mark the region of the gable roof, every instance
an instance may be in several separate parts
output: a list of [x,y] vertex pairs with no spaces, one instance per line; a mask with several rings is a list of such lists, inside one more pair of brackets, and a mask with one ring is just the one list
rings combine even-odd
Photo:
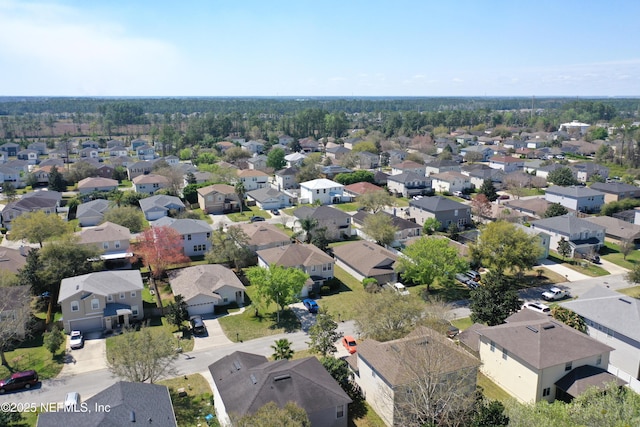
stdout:
[[[413,221],[408,220],[384,211],[380,211],[377,213],[390,217],[392,225],[397,228],[397,231],[400,231],[410,229],[422,229],[422,226]],[[360,210],[351,216],[353,219],[363,225],[367,217],[374,215],[369,212],[365,210]]]
[[242,170],[237,170],[237,176],[241,178],[244,177],[267,177],[268,179],[268,174],[262,171],[254,169],[246,169]]
[[163,195],[156,195],[146,198],[140,199],[139,204],[143,211],[147,211],[155,207],[159,207],[165,209],[169,206],[176,205],[183,209],[185,208],[184,203],[179,198],[175,196]]
[[536,369],[542,369],[609,352],[614,349],[568,326],[555,321],[543,318],[538,320],[513,322],[477,330],[479,334],[487,338]]
[[139,270],[114,270],[91,273],[63,279],[61,282],[58,303],[76,295],[81,292],[93,293],[104,296],[121,292],[144,289],[141,274]]
[[427,182],[431,180],[431,178],[424,175],[418,174],[414,172],[403,172],[399,174],[386,176],[387,181],[393,181],[401,183],[412,182],[417,182],[415,181],[423,182]]
[[457,209],[470,209],[469,206],[442,196],[431,196],[429,197],[424,197],[418,200],[410,200],[409,206],[417,208],[431,212],[438,212],[449,211]]
[[322,205],[314,208],[307,206],[303,206],[293,211],[293,215],[297,218],[302,219],[309,217],[313,218],[317,220],[340,219],[344,219],[351,216],[350,215],[340,210],[326,205]]
[[286,267],[308,266],[333,263],[333,258],[328,255],[312,244],[297,243],[284,246],[275,247],[257,251],[258,257],[262,259],[269,265],[274,264]]
[[359,182],[344,186],[344,190],[355,194],[360,195],[372,192],[379,191],[383,191],[383,188],[369,182]]
[[634,193],[640,191],[640,188],[636,186],[621,182],[603,182],[605,183],[598,182],[594,182],[590,188],[604,193],[615,194],[625,193],[629,192]]
[[592,387],[597,387],[603,391],[608,384],[614,380],[619,387],[627,384],[626,382],[602,368],[588,365],[584,365],[573,369],[555,383],[557,387],[575,397],[581,395],[588,389]]
[[592,232],[596,230],[600,230],[604,231],[604,227],[593,223],[570,214],[565,214],[565,215],[542,219],[531,222],[532,227],[547,230],[564,235],[572,235],[579,234],[583,232]]
[[351,242],[333,248],[335,258],[340,260],[362,275],[367,277],[390,273],[393,269],[397,256],[390,251],[374,243],[362,240]]
[[136,185],[140,184],[161,183],[168,184],[168,179],[162,175],[152,174],[142,174],[144,175],[139,175],[133,178],[132,182]]
[[253,190],[248,192],[247,195],[252,198],[259,202],[267,201],[273,198],[279,198],[282,196],[289,197],[284,193],[271,187],[264,187],[259,189]]
[[461,179],[465,180],[465,181],[469,179],[469,177],[459,172],[453,171],[445,171],[447,172],[443,172],[435,174],[431,174],[430,176],[432,179],[436,179],[444,181],[451,181],[457,179]]
[[241,416],[253,413],[269,402],[274,402],[281,407],[292,401],[309,414],[323,410],[333,410],[340,405],[349,404],[351,400],[316,358],[310,357],[294,360],[281,360],[270,362],[263,356],[241,352],[235,352],[209,365],[209,369],[216,387],[228,413],[234,413]]
[[292,175],[296,175],[299,171],[299,167],[293,166],[291,167],[282,169],[275,172],[275,175],[280,176]]
[[212,232],[212,228],[206,221],[187,218],[178,219],[165,216],[157,220],[152,222],[152,226],[155,227],[168,226],[172,228],[182,235],[191,234]]
[[76,214],[76,218],[80,218],[97,216],[101,216],[108,210],[110,206],[110,202],[106,200],[102,199],[97,199],[78,205]]
[[244,290],[245,287],[235,274],[228,268],[219,264],[204,264],[175,270],[169,273],[170,281],[174,294],[181,294],[187,301],[200,294],[204,294],[222,299],[215,292],[224,286],[228,286],[239,289]]
[[397,169],[408,169],[425,168],[426,170],[426,166],[411,160],[406,160],[392,166],[392,168]]
[[212,185],[197,189],[197,192],[201,195],[205,196],[208,194],[216,192],[225,195],[231,194],[235,194],[235,189],[233,186],[226,184],[214,184]]
[[233,225],[233,227],[239,227],[249,238],[248,244],[252,246],[263,246],[271,243],[288,242],[292,239],[288,235],[274,225],[266,222],[257,222],[253,223],[242,223],[237,225]]
[[602,192],[583,186],[558,186],[554,185],[546,189],[545,193],[557,195],[574,198],[600,196],[605,196]]
[[106,222],[98,226],[85,229],[79,232],[79,243],[84,244],[88,244],[105,242],[118,240],[125,241],[129,241],[132,236],[129,229],[123,226],[110,222]]
[[593,217],[585,217],[585,220],[605,228],[607,235],[619,239],[632,241],[640,238],[640,226],[620,219],[607,216],[595,216]]
[[55,191],[45,191],[43,190],[25,194],[20,200],[8,203],[4,209],[15,209],[21,211],[28,212],[40,209],[56,207],[62,198],[62,193]]
[[78,189],[86,188],[103,187],[118,187],[118,181],[113,179],[98,177],[90,177],[80,180],[77,184]]

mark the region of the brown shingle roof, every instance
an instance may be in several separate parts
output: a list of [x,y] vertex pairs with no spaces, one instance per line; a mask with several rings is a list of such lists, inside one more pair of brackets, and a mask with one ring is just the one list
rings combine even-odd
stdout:
[[389,273],[393,268],[397,256],[388,250],[374,243],[366,241],[356,241],[341,245],[333,248],[334,256],[364,276],[374,276]]
[[216,291],[224,286],[229,286],[244,290],[245,288],[243,284],[231,270],[221,265],[215,264],[208,264],[189,267],[181,269],[170,275],[170,281],[173,293],[182,295],[186,301],[200,294],[214,295]]
[[274,225],[267,223],[255,222],[257,223],[246,223],[235,225],[238,227],[249,237],[249,245],[254,246],[262,246],[274,243],[289,241],[292,239],[288,235]]
[[123,226],[109,222],[106,222],[94,228],[86,229],[78,233],[80,238],[79,243],[84,244],[88,244],[106,242],[120,240],[125,241],[129,241],[132,237],[129,229]]
[[292,244],[290,245],[261,250],[257,252],[258,256],[269,264],[274,264],[287,267],[307,266],[333,263],[333,259],[328,255],[315,246],[310,244]]

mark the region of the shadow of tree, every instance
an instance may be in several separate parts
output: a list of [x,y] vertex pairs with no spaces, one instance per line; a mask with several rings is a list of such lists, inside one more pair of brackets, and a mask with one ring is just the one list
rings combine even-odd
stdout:
[[300,322],[292,309],[287,308],[280,313],[280,321],[281,322],[277,323],[277,314],[276,312],[268,314],[269,320],[274,323],[269,329],[274,329],[283,328],[286,333],[294,332],[300,330],[301,326]]

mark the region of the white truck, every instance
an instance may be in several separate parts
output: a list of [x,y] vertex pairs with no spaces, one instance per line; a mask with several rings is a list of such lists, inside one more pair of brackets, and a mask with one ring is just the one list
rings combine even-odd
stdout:
[[569,292],[566,290],[561,289],[557,287],[553,287],[548,290],[542,293],[542,297],[544,300],[551,301],[559,300],[565,298],[569,296]]

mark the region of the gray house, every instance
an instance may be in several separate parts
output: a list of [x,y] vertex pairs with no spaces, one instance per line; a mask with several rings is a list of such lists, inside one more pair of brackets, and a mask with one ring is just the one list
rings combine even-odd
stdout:
[[247,198],[254,201],[258,207],[265,210],[278,209],[284,208],[292,205],[292,201],[290,196],[282,192],[270,187],[266,187],[247,192]]
[[464,228],[471,223],[471,210],[470,206],[441,196],[433,196],[431,197],[424,197],[418,200],[411,200],[409,203],[409,215],[416,220],[417,223],[423,225],[426,220],[430,218],[435,218],[441,225],[441,230],[446,230],[452,223],[456,224],[460,229]]
[[211,249],[211,242],[209,239],[211,236],[212,228],[206,221],[191,219],[178,219],[167,217],[163,217],[153,222],[152,227],[168,226],[176,230],[182,236],[184,253],[187,256],[201,256]]
[[390,192],[398,197],[401,195],[407,198],[419,195],[425,195],[432,191],[431,184],[431,179],[422,174],[418,174],[414,172],[401,172],[403,173],[387,176],[387,187]]
[[213,379],[214,405],[218,420],[223,427],[232,426],[230,415],[242,416],[253,414],[266,404],[272,402],[282,408],[291,401],[306,411],[313,427],[346,427],[348,423],[348,405],[352,401],[321,364],[317,358],[311,357],[295,360],[281,360],[270,362],[264,356],[237,351],[209,365],[209,370]]
[[293,211],[293,215],[298,221],[307,218],[312,218],[316,220],[318,228],[325,227],[327,240],[342,240],[351,236],[351,216],[343,211],[327,206],[320,206],[315,208],[304,206]]
[[568,241],[571,248],[571,256],[578,254],[586,255],[593,251],[597,251],[604,245],[605,233],[605,227],[593,223],[570,214],[537,220],[531,223],[531,229],[545,232],[550,235],[550,248],[556,250],[561,239]]
[[76,219],[78,219],[80,227],[96,226],[102,222],[105,212],[109,210],[110,206],[110,202],[107,200],[101,199],[97,199],[78,205],[76,213]]
[[139,203],[147,221],[153,221],[169,215],[170,211],[182,212],[185,208],[184,204],[178,197],[166,195],[157,195],[146,198],[140,199]]
[[558,203],[567,208],[576,211],[590,213],[595,212],[599,212],[604,202],[604,193],[587,187],[579,186],[570,186],[566,187],[553,185],[545,191],[545,199],[551,203]]

